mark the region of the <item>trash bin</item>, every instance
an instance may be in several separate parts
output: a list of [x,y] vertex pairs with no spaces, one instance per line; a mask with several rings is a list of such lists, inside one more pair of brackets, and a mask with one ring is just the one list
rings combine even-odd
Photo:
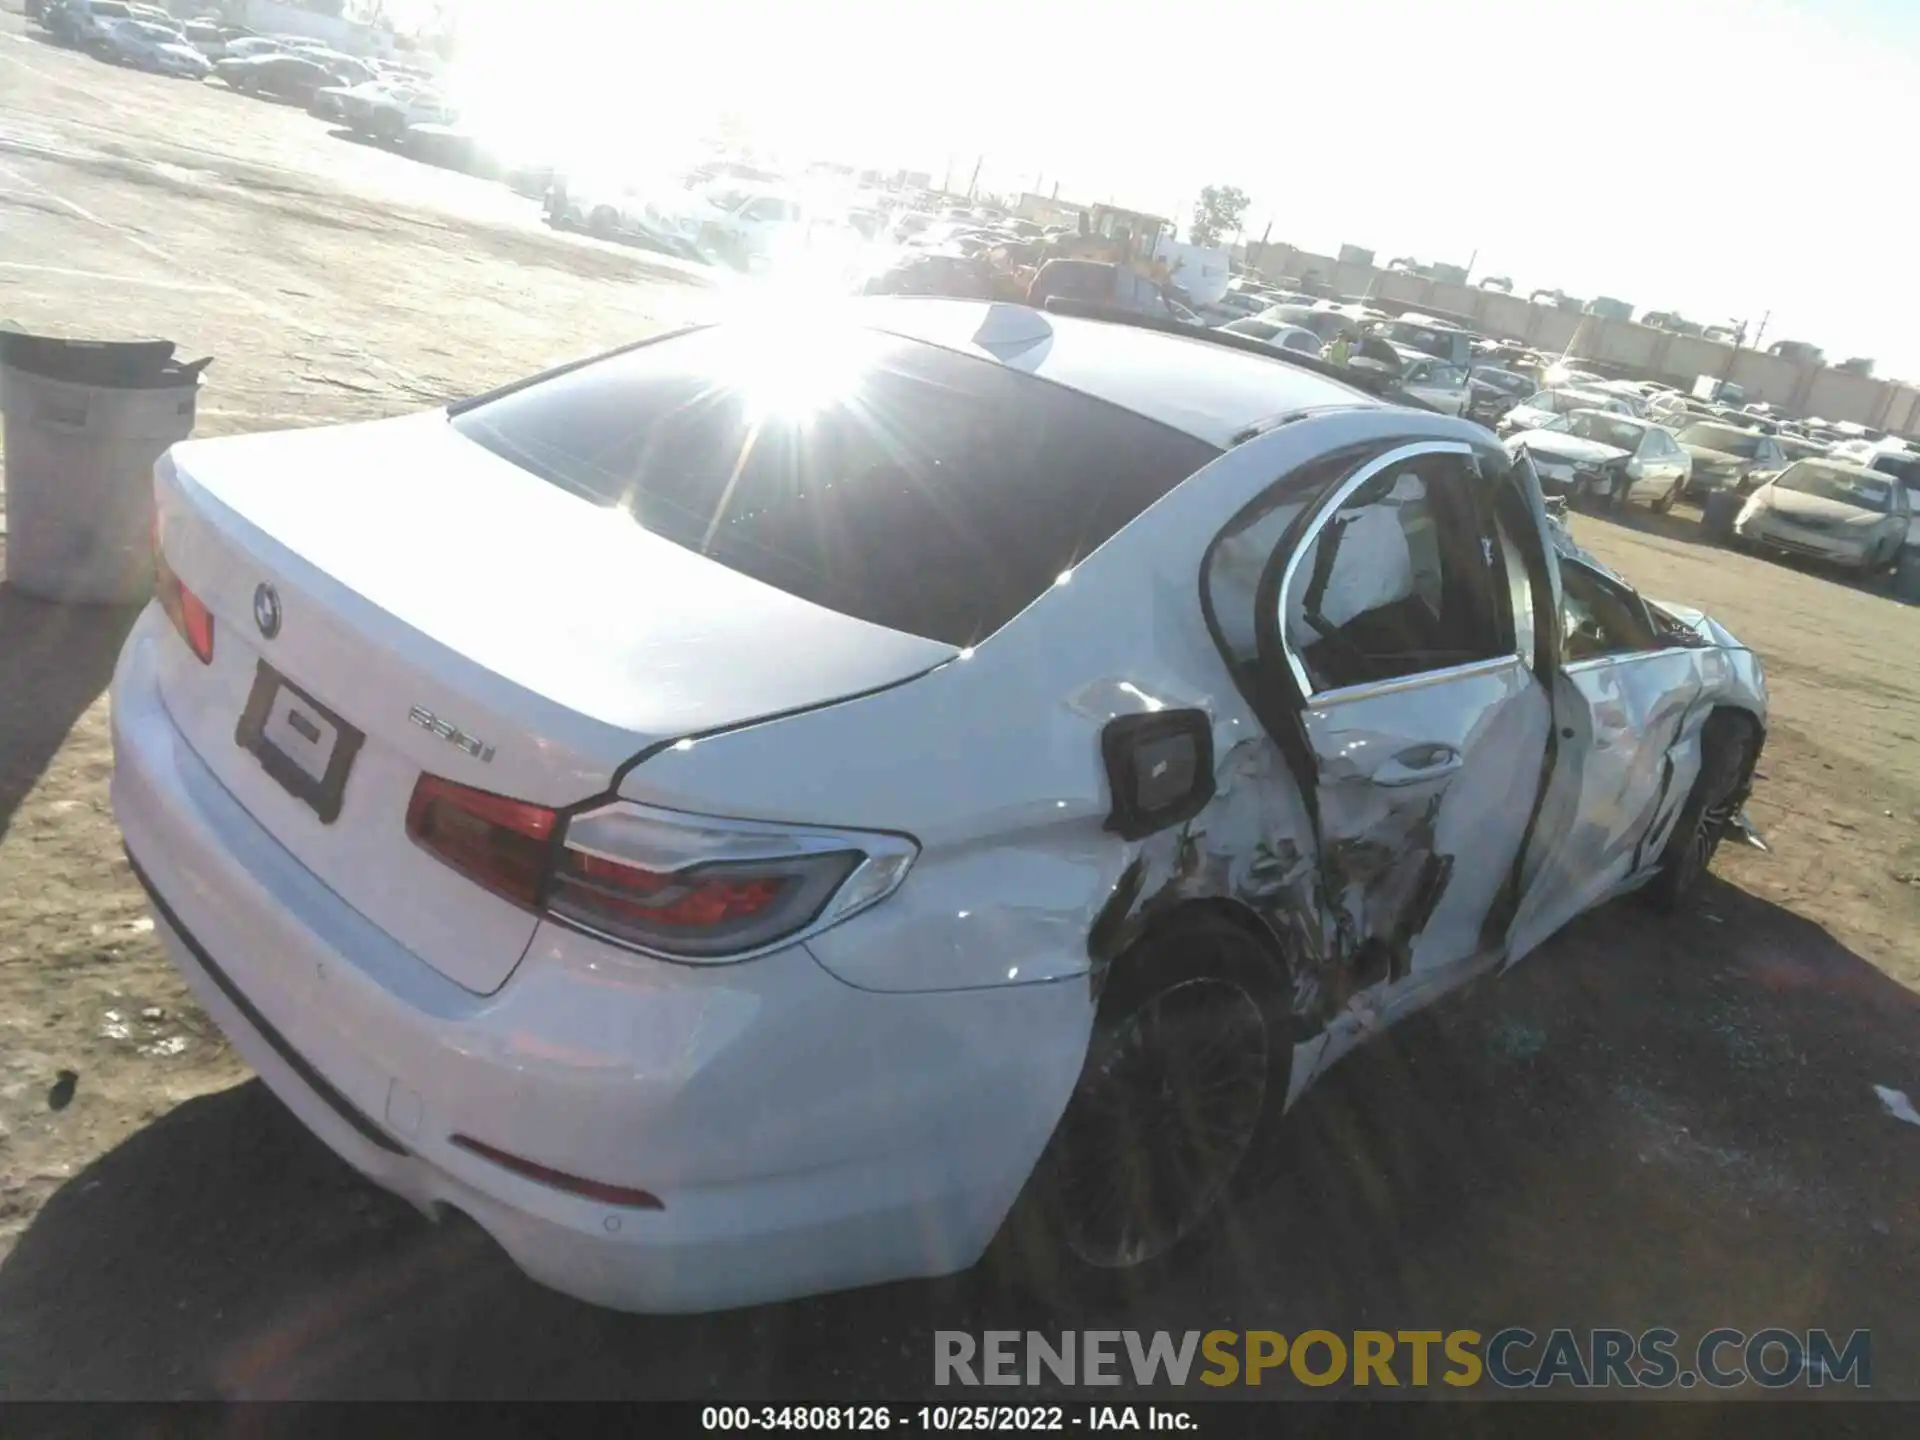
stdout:
[[4,415],[7,533],[5,579],[24,594],[62,602],[124,604],[142,602],[151,592],[152,470],[161,453],[193,431],[199,375],[210,361],[178,362],[171,342],[79,342],[0,331],[0,410]]
[[1736,491],[1714,490],[1707,494],[1702,504],[1702,528],[1713,538],[1722,543],[1732,543],[1735,538],[1734,524],[1748,497]]
[[1895,598],[1910,604],[1920,604],[1920,545],[1910,542],[1902,547],[1892,580],[1891,591]]

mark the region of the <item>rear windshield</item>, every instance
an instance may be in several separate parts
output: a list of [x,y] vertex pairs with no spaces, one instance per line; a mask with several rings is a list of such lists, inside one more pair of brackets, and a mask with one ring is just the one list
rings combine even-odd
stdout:
[[1681,431],[1677,437],[1681,443],[1750,459],[1757,457],[1760,436],[1756,433],[1713,424],[1695,424]]
[[620,507],[657,535],[811,602],[899,631],[965,647],[989,636],[1162,495],[1220,453],[1213,446],[1130,412],[985,360],[867,330],[810,327],[802,333],[749,324],[693,330],[590,363],[454,411],[458,431],[532,473],[594,501]]

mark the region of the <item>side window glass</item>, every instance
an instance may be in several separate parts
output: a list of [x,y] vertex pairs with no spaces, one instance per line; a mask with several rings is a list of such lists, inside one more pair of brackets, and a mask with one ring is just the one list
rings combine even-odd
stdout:
[[1304,672],[1311,693],[1427,673],[1508,653],[1492,583],[1498,559],[1493,536],[1478,526],[1465,457],[1446,454],[1418,456],[1372,475],[1324,519],[1296,563],[1284,600],[1284,632],[1289,653]]
[[1659,648],[1659,642],[1642,610],[1626,594],[1586,566],[1564,559],[1561,568],[1563,595],[1562,632],[1562,658],[1567,663]]

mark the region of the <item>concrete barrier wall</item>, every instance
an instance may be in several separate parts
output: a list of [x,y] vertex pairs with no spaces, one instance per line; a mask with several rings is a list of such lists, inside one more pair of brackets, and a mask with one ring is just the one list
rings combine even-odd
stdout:
[[1478,330],[1516,339],[1547,354],[1567,353],[1616,366],[1690,390],[1699,375],[1723,376],[1743,386],[1752,400],[1764,400],[1799,414],[1850,421],[1906,434],[1920,429],[1920,387],[1791,362],[1764,353],[1652,329],[1627,321],[1605,320],[1532,303],[1521,297],[1348,262],[1279,244],[1248,247],[1249,258],[1264,275],[1279,283],[1315,275],[1339,295],[1367,295],[1393,309],[1420,309],[1472,317]]

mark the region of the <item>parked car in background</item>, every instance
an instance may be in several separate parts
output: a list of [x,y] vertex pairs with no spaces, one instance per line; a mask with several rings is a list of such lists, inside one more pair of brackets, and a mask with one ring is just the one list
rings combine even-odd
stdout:
[[1109,308],[1160,319],[1177,318],[1162,288],[1125,266],[1101,261],[1056,258],[1046,260],[1035,272],[1029,286],[1028,303],[1038,309],[1054,298]]
[[913,249],[904,252],[893,262],[865,280],[861,288],[866,295],[897,295],[942,296],[971,299],[990,299],[995,296],[993,277],[984,258],[951,251]]
[[697,252],[743,268],[760,259],[802,242],[806,235],[810,215],[798,196],[786,190],[736,186],[722,182],[701,193],[683,220],[692,224],[692,239]]
[[1280,296],[1267,285],[1249,282],[1242,277],[1230,281],[1225,292],[1210,305],[1199,307],[1204,318],[1218,326],[1241,319],[1257,317],[1261,312],[1281,302]]
[[1398,349],[1406,349],[1434,357],[1457,369],[1463,376],[1473,363],[1473,335],[1468,331],[1428,317],[1404,316],[1376,326],[1376,332]]
[[1305,306],[1295,304],[1276,304],[1263,310],[1254,318],[1263,322],[1307,329],[1319,339],[1323,347],[1342,331],[1355,328],[1355,320],[1337,309]]
[[272,37],[256,35],[242,35],[230,38],[225,42],[224,55],[219,58],[236,60],[291,53],[281,41]]
[[1648,418],[1649,412],[1648,396],[1637,382],[1608,380],[1580,381],[1580,388],[1615,398],[1621,401],[1635,418]]
[[1595,409],[1631,417],[1629,408],[1617,397],[1580,389],[1550,388],[1535,392],[1515,406],[1500,420],[1498,428],[1501,434],[1543,428],[1556,416],[1567,414],[1580,409]]
[[1802,434],[1796,434],[1784,431],[1775,437],[1785,459],[1790,462],[1802,459],[1821,458],[1826,456],[1832,448],[1830,442]]
[[1692,458],[1693,468],[1685,493],[1695,499],[1715,490],[1747,490],[1754,484],[1754,472],[1769,473],[1785,469],[1788,460],[1777,440],[1754,429],[1743,428],[1721,421],[1697,421],[1678,430],[1675,437]]
[[1519,403],[1537,391],[1536,383],[1527,376],[1494,365],[1476,364],[1468,370],[1468,416],[1491,428]]
[[1592,371],[1579,368],[1563,358],[1551,363],[1543,373],[1543,381],[1550,386],[1576,386],[1589,390],[1594,384],[1605,381],[1606,377]]
[[[1470,398],[1466,368],[1411,347],[1395,345],[1395,350],[1402,363],[1397,383],[1404,392],[1442,414],[1457,416],[1465,414]],[[1351,364],[1365,364],[1364,357],[1356,357]]]
[[1539,428],[1520,432],[1505,441],[1510,452],[1527,451],[1539,476],[1543,493],[1565,497],[1571,502],[1590,501],[1618,509],[1631,500],[1646,500],[1656,512],[1668,512],[1684,492],[1692,460],[1664,428],[1632,417],[1595,409],[1580,409],[1554,417]]
[[[157,600],[132,625],[111,685],[112,808],[161,946],[240,1057],[343,1160],[424,1211],[456,1207],[542,1285],[624,1310],[701,1312],[967,1269],[992,1248],[1007,1273],[1079,1307],[1192,1275],[1243,1174],[1267,1172],[1275,1122],[1346,1054],[1447,993],[1510,969],[1584,911],[1631,891],[1685,910],[1742,818],[1767,727],[1758,657],[1700,611],[1653,602],[1586,556],[1544,511],[1533,472],[1473,424],[1378,402],[1310,369],[1240,352],[1238,343],[975,302],[862,300],[856,318],[694,326],[437,411],[364,424],[183,442],[155,466]],[[410,544],[455,514],[458,544]]]
[[133,18],[131,8],[122,0],[59,0],[47,6],[38,21],[59,43],[92,52],[105,44],[109,25]]
[[[1896,440],[1884,439],[1876,442],[1856,442],[1838,447],[1834,452],[1835,458],[1846,459],[1894,478],[1907,492],[1909,514],[1920,515],[1920,453],[1911,446]],[[1912,546],[1920,546],[1920,534],[1910,521],[1906,542]]]
[[1324,347],[1314,332],[1304,327],[1274,322],[1259,318],[1247,317],[1219,326],[1221,330],[1259,340],[1278,350],[1319,358]]
[[212,62],[188,42],[181,31],[141,18],[116,20],[105,27],[96,52],[110,62],[165,75],[198,80],[212,73]]
[[1898,563],[1913,514],[1911,499],[1901,479],[1865,465],[1832,458],[1797,460],[1756,488],[1734,522],[1735,539],[1745,544],[1803,555],[1868,575],[1888,570]]
[[353,133],[391,143],[401,138],[409,127],[420,124],[451,125],[459,118],[455,109],[442,93],[429,88],[377,78],[337,92],[338,115],[342,123]]
[[237,42],[258,38],[253,32],[240,27],[225,25],[214,21],[197,19],[185,22],[182,29],[187,41],[211,61],[227,58],[235,58],[246,51],[234,52],[229,48]]
[[339,77],[325,65],[309,57],[283,52],[215,62],[213,77],[243,94],[268,97],[309,106],[320,89],[339,84]]

